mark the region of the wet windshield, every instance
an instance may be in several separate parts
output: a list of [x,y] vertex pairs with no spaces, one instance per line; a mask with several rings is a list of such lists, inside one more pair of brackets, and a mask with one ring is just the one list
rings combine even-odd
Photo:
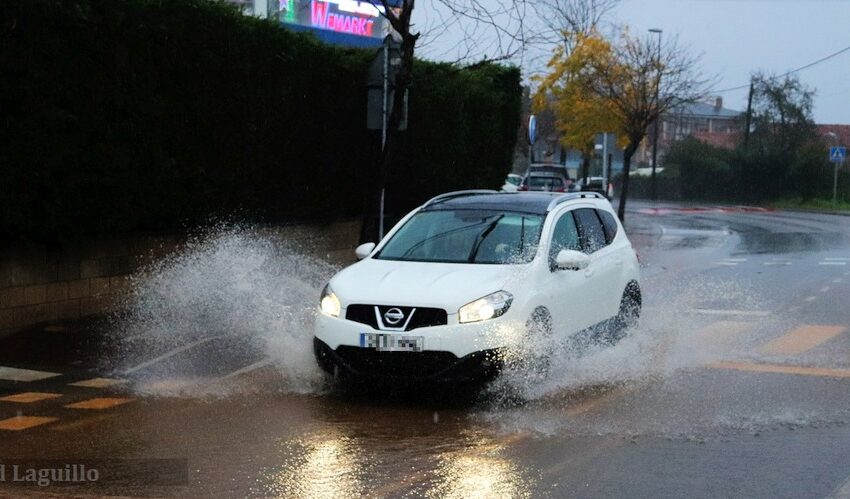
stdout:
[[527,263],[533,259],[540,236],[543,220],[542,216],[519,213],[484,210],[448,210],[420,212],[415,215],[393,236],[376,257],[377,259],[431,262],[456,263],[506,264]]

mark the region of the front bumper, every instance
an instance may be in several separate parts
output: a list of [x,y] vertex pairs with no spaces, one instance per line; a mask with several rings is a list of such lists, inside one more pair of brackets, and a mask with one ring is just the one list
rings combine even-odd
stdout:
[[342,373],[360,378],[421,380],[426,381],[444,381],[452,380],[487,381],[496,377],[501,370],[502,362],[498,350],[489,350],[476,352],[460,358],[449,352],[432,351],[416,352],[379,352],[373,349],[342,345],[335,350],[318,338],[314,338],[314,352],[318,363],[323,370],[332,374]]
[[[316,318],[314,347],[318,362],[326,370],[332,373],[338,370],[361,377],[386,377],[420,379],[456,379],[461,378],[478,379],[495,377],[501,367],[500,352],[512,343],[512,337],[521,330],[513,324],[507,315],[487,321],[467,324],[452,324],[420,328],[402,333],[378,330],[368,325],[348,320],[328,316],[320,312]],[[381,352],[360,346],[360,333],[387,333],[423,337],[424,350],[420,352]]]

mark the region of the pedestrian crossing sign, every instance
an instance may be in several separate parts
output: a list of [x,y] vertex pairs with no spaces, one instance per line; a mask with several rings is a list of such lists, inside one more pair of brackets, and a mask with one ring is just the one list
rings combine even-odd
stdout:
[[846,147],[830,147],[830,161],[833,162],[839,163],[843,162],[846,156]]

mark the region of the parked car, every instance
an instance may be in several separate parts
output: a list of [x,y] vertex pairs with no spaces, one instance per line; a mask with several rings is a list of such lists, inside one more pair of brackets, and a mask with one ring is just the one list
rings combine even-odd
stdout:
[[505,182],[501,190],[505,192],[517,192],[518,188],[522,182],[523,178],[521,175],[511,173],[506,176]]
[[523,191],[536,191],[559,192],[567,192],[571,183],[569,179],[557,173],[548,173],[541,172],[537,173],[531,173],[524,178],[518,190]]
[[596,192],[603,195],[610,200],[613,196],[613,184],[603,177],[588,177],[585,185],[585,178],[579,178],[576,184],[575,190],[585,192]]
[[[499,193],[495,191],[464,191],[440,195],[416,209],[399,222],[377,246],[370,242],[355,249],[359,261],[333,276],[320,294],[313,349],[318,363],[327,373],[376,380],[411,379],[425,380],[492,379],[503,365],[506,353],[515,351],[517,345],[550,344],[587,331],[615,341],[638,317],[641,305],[638,262],[631,244],[608,201],[596,193]],[[536,362],[547,353],[527,354]]]

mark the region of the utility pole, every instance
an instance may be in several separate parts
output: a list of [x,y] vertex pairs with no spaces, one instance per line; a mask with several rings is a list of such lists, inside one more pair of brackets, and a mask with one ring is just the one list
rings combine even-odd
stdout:
[[745,151],[748,147],[750,135],[750,130],[752,118],[752,108],[754,89],[754,83],[751,78],[751,82],[749,90],[748,105],[747,107],[745,128],[744,133],[744,145]]
[[[653,201],[657,200],[657,189],[656,170],[657,164],[658,142],[660,113],[656,115],[653,126],[654,130],[653,135],[652,164],[651,175],[651,198]],[[655,92],[655,105],[657,110],[659,103],[660,88],[661,72],[661,43],[662,29],[653,28],[648,31],[658,35],[657,71],[656,87]]]

